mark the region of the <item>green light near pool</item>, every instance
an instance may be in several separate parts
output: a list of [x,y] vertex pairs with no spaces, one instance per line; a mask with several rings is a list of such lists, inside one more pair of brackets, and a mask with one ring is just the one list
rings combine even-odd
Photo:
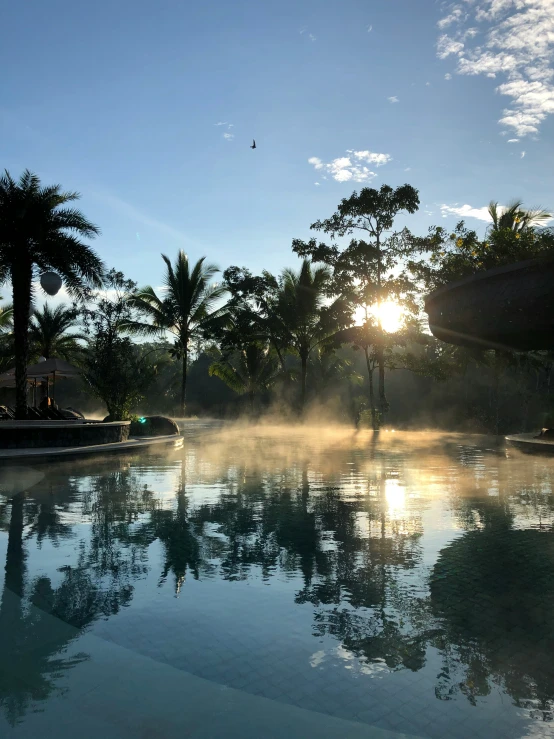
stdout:
[[138,420],[138,422],[142,424],[146,423],[147,419],[144,417],[140,417]]

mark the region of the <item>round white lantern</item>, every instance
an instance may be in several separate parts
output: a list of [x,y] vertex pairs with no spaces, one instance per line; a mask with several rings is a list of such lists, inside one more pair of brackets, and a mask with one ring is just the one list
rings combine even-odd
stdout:
[[62,286],[62,279],[57,273],[49,271],[51,272],[46,272],[41,275],[40,280],[41,286],[48,295],[52,296],[56,295]]

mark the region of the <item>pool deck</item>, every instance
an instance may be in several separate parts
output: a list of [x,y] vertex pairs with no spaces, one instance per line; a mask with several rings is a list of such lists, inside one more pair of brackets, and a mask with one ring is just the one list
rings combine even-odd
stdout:
[[183,435],[170,435],[166,436],[131,438],[126,441],[113,443],[76,447],[60,447],[0,449],[0,463],[4,461],[48,459],[90,455],[102,455],[110,453],[128,452],[140,449],[157,447],[162,448],[167,447],[178,448],[182,447],[184,439]]
[[543,453],[554,453],[554,439],[545,439],[537,438],[537,432],[533,432],[529,433],[513,434],[505,436],[506,442],[525,451],[531,451]]

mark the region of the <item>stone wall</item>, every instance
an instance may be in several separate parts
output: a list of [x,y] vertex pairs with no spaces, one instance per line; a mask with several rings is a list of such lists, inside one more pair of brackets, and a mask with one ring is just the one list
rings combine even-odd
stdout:
[[0,421],[0,447],[5,449],[22,448],[79,447],[122,442],[129,438],[130,421],[104,423],[60,422],[26,422]]

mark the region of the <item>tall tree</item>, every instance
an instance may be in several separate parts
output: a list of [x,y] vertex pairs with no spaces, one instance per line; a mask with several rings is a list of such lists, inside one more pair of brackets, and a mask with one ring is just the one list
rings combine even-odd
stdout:
[[317,347],[332,340],[338,330],[346,325],[347,318],[344,302],[340,297],[330,304],[326,304],[331,276],[331,272],[327,266],[313,267],[310,259],[304,259],[298,273],[291,269],[284,269],[281,276],[280,286],[274,306],[275,315],[281,323],[290,349],[299,357],[301,364],[301,408],[304,409],[306,400],[306,383],[308,362],[311,352]]
[[379,413],[376,408],[374,386],[374,372],[378,365],[378,359],[376,351],[376,347],[378,343],[378,338],[375,320],[370,317],[366,311],[365,319],[362,324],[349,327],[339,333],[336,339],[344,343],[350,343],[354,349],[363,349],[368,382],[368,392],[367,399],[369,403],[369,410],[372,428],[376,431],[379,427]]
[[289,374],[287,370],[285,359],[289,344],[288,330],[277,311],[277,305],[280,288],[279,280],[266,270],[260,275],[253,275],[248,269],[231,266],[223,272],[224,283],[230,295],[227,307],[230,318],[230,324],[219,338],[224,347],[227,340],[231,339],[231,345],[235,347],[237,335],[250,337],[255,341],[268,341],[278,357],[283,378],[287,381]]
[[[384,184],[380,189],[365,188],[342,200],[336,212],[326,220],[318,220],[310,226],[312,230],[323,232],[331,237],[332,244],[317,243],[315,238],[305,242],[295,239],[293,243],[293,250],[303,256],[311,256],[314,261],[320,261],[334,267],[341,291],[348,285],[355,304],[367,306],[370,302],[374,303],[376,315],[375,347],[379,376],[379,411],[383,418],[388,408],[385,390],[385,352],[386,338],[382,323],[381,305],[389,298],[406,292],[407,280],[394,274],[392,270],[419,247],[407,230],[387,236],[392,230],[396,216],[401,212],[413,213],[417,211],[420,203],[418,191],[410,185],[406,184],[395,189]],[[362,233],[363,239],[353,239],[342,251],[335,239]]]
[[205,257],[200,258],[191,268],[187,255],[180,250],[174,265],[167,256],[161,254],[166,266],[163,282],[165,290],[164,297],[159,297],[151,286],[142,287],[131,299],[132,304],[150,322],[134,321],[129,324],[130,329],[143,335],[164,336],[168,333],[173,335],[175,342],[174,347],[176,356],[182,360],[182,373],[180,407],[180,414],[184,417],[186,404],[187,375],[189,354],[191,343],[200,339],[216,321],[225,315],[225,306],[216,307],[226,291],[225,285],[209,283],[219,270],[214,264],[205,264]]
[[82,242],[81,238],[92,238],[100,232],[79,210],[66,206],[80,197],[76,192],[61,192],[60,185],[42,186],[38,177],[26,169],[17,183],[6,170],[0,181],[0,282],[11,280],[13,293],[16,391],[16,416],[21,419],[27,418],[27,380],[26,371],[29,355],[29,327],[33,290],[33,279],[37,273],[52,269],[61,276],[70,295],[78,299],[82,298],[88,286],[101,286],[104,269],[102,262],[93,250]]
[[42,309],[36,309],[33,313],[30,325],[29,334],[31,350],[36,354],[45,358],[59,357],[69,361],[74,361],[82,352],[82,347],[78,342],[86,338],[83,334],[69,332],[77,324],[78,312],[75,308],[70,309],[59,306],[52,309],[46,301]]

